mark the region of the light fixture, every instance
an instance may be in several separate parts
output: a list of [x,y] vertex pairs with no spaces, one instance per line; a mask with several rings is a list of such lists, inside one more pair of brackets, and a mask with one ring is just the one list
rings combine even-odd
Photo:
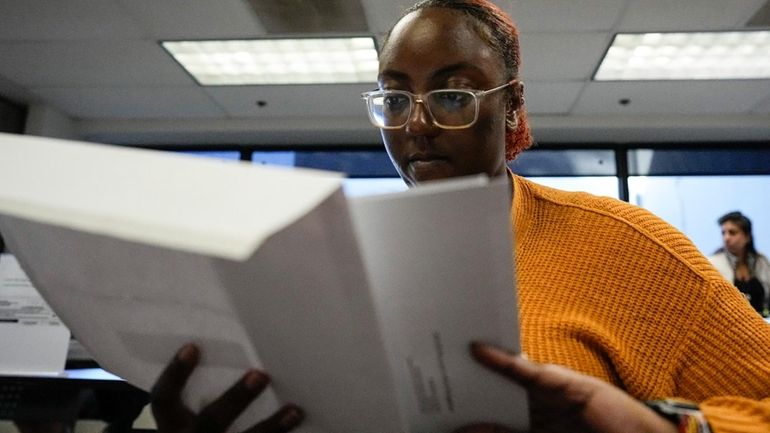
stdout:
[[770,79],[770,31],[733,31],[731,32],[690,32],[668,33],[617,34],[594,76],[594,80],[707,80],[730,79]]
[[161,43],[164,49],[172,55],[176,61],[203,86],[227,85],[346,83],[376,82],[378,67],[378,56],[373,37],[351,37],[345,38],[258,39],[242,40],[167,41]]

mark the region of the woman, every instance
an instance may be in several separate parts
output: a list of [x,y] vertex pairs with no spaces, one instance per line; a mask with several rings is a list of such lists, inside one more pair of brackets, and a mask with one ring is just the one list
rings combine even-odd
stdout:
[[[478,173],[511,178],[511,218],[516,230],[516,264],[520,306],[522,345],[529,360],[477,342],[471,352],[480,362],[528,388],[531,402],[533,431],[648,432],[708,431],[703,417],[715,431],[770,431],[770,399],[770,367],[770,329],[683,235],[650,213],[617,200],[544,188],[510,173],[505,163],[531,144],[519,71],[518,35],[508,16],[486,0],[447,1],[431,0],[414,5],[396,24],[381,47],[379,90],[364,95],[372,122],[381,129],[384,144],[401,177],[411,186],[432,180]],[[157,384],[152,403],[162,431],[195,431],[194,423],[214,420],[219,432],[266,383],[265,375],[252,371],[200,417],[182,409],[178,399],[185,379],[193,369],[199,353],[188,346],[171,363]],[[287,431],[301,416],[297,407],[289,406],[254,431]],[[472,425],[463,432],[507,431],[502,426]],[[679,405],[651,401],[673,397],[693,402]]]
[[740,212],[736,211],[725,214],[717,220],[722,230],[723,247],[718,250],[709,258],[716,268],[727,280],[732,282],[744,295],[755,310],[765,317],[770,315],[768,307],[770,300],[770,260],[755,249],[750,219]]

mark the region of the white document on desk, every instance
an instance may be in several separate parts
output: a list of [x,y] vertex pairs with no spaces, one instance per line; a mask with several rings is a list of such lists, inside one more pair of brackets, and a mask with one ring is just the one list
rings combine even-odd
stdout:
[[64,370],[70,335],[69,331],[33,286],[13,255],[4,253],[0,255],[0,341],[3,345],[0,355],[0,375],[61,375]]
[[320,172],[275,169],[214,162],[150,152],[0,134],[0,230],[40,291],[95,359],[106,369],[147,390],[182,343],[193,341],[203,349],[202,363],[186,388],[188,404],[196,410],[216,397],[251,367],[265,368],[273,379],[270,389],[237,422],[234,429],[243,429],[287,402],[299,403],[308,413],[300,432],[421,432],[450,430],[472,421],[497,421],[520,429],[527,425],[526,398],[521,390],[471,361],[466,347],[471,339],[491,341],[518,352],[518,330],[513,282],[507,184],[477,179],[456,181],[375,198],[346,199],[339,176]]

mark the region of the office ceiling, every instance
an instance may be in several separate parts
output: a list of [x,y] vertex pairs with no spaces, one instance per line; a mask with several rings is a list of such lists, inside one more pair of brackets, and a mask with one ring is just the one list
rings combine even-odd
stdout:
[[[384,33],[411,1],[359,0],[0,0],[0,97],[64,113],[77,137],[95,141],[132,144],[255,144],[259,145],[378,144],[380,134],[369,125],[358,93],[374,88],[375,83],[336,85],[200,87],[157,43],[169,39],[251,38],[289,34],[296,35]],[[550,143],[589,143],[739,141],[770,140],[770,80],[642,82],[593,82],[590,78],[616,32],[769,29],[766,0],[498,0],[520,25],[526,98],[536,139]]]

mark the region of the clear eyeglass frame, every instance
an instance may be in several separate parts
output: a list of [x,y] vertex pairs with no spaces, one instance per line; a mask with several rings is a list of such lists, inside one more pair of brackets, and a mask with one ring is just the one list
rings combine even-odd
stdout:
[[[480,104],[479,98],[506,88],[518,82],[516,78],[504,84],[487,90],[459,89],[437,89],[419,95],[403,90],[375,90],[362,93],[361,96],[367,106],[367,112],[370,122],[375,126],[381,129],[391,130],[405,127],[408,123],[414,109],[417,103],[423,104],[433,124],[439,128],[452,130],[469,128],[477,121]],[[443,93],[460,93],[471,96],[475,107],[473,119],[469,122],[461,125],[449,125],[440,123],[431,110],[430,105],[427,101],[433,95]],[[374,113],[374,99],[384,97],[387,95],[402,95],[408,97],[410,102],[408,113],[404,117],[403,123],[396,125],[385,125],[379,121]]]

